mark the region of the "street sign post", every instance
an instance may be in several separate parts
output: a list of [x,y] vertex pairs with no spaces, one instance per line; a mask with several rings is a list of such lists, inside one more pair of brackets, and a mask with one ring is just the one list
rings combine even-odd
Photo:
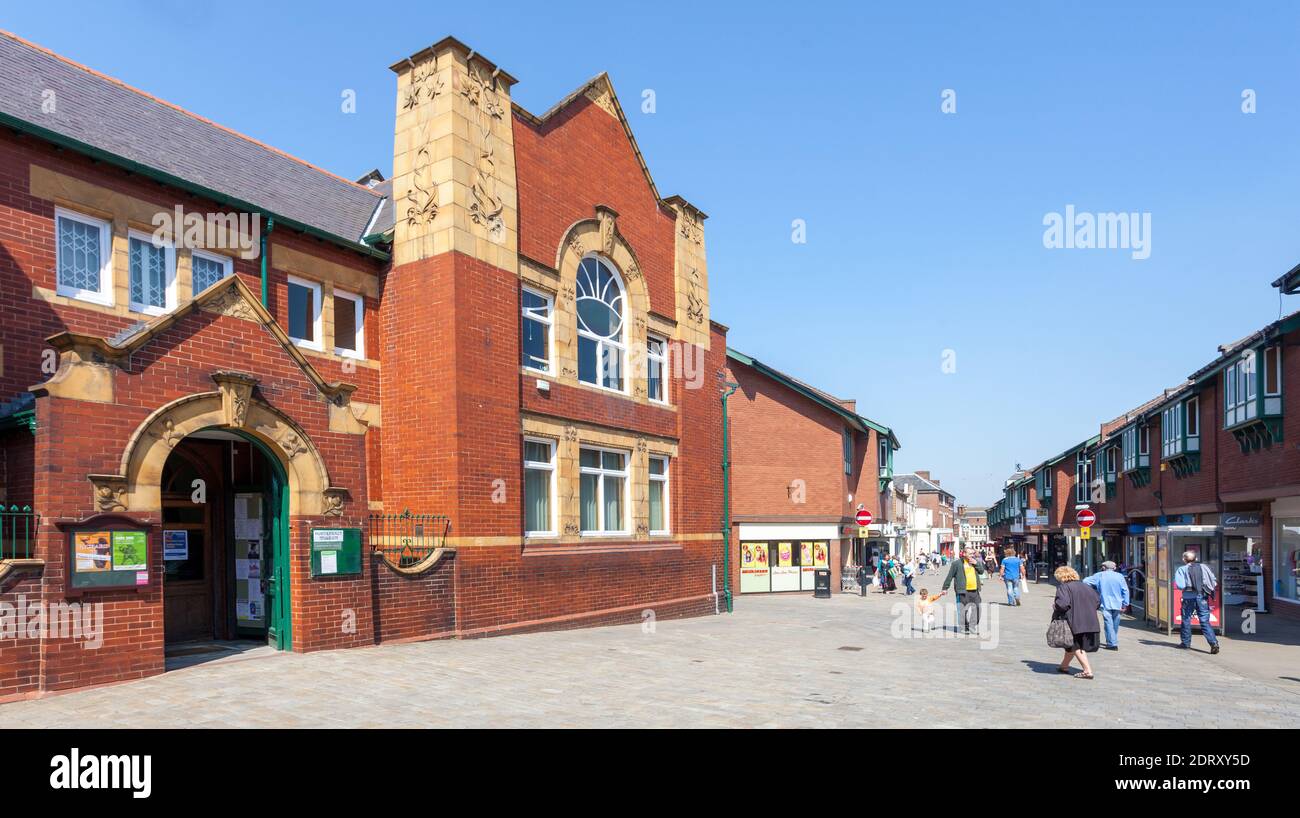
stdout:
[[869,510],[861,509],[856,512],[855,518],[858,525],[863,527],[868,526],[872,523],[873,516]]
[[1080,530],[1080,539],[1086,541],[1091,539],[1091,527],[1087,526],[1083,526]]
[[1096,521],[1096,514],[1090,509],[1084,509],[1077,511],[1076,520],[1081,528],[1090,528]]

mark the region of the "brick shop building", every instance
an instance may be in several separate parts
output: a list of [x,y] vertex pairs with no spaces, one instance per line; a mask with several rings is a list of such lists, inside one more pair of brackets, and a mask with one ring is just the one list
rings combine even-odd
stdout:
[[[1133,409],[1101,425],[1098,433],[1034,468],[1028,496],[1021,481],[1008,485],[990,513],[991,534],[1005,541],[1018,542],[1025,513],[1035,510],[1044,521],[1042,558],[1054,565],[1070,564],[1085,575],[1097,571],[1104,560],[1112,560],[1129,572],[1135,605],[1150,620],[1163,625],[1179,614],[1169,585],[1178,554],[1195,550],[1222,577],[1223,603],[1300,619],[1300,460],[1294,451],[1300,435],[1300,413],[1288,406],[1300,380],[1300,313],[1291,313],[1236,341],[1219,347],[1218,355],[1180,382]],[[1300,292],[1299,267],[1273,283],[1285,294]],[[1097,517],[1085,540],[1075,515],[1084,506]]]
[[[731,527],[731,591],[740,594],[812,590],[816,568],[830,568],[832,591],[854,583],[856,567],[867,561],[872,550],[889,554],[898,522],[888,519],[892,503],[882,502],[893,479],[893,454],[900,446],[892,430],[858,414],[855,401],[838,399],[736,350],[728,350],[728,379],[737,386],[727,403],[730,443]],[[864,532],[854,520],[858,509],[870,511],[874,519]]]
[[726,368],[726,329],[710,319],[703,213],[680,197],[660,197],[607,76],[598,75],[539,117],[510,101],[514,77],[450,37],[396,64],[393,175],[345,180],[14,37],[0,34],[0,498],[4,504],[0,604],[102,612],[103,643],[93,649],[59,629],[0,633],[0,697],[124,680],[163,672],[168,645],[248,637],[297,651],[620,622],[714,612],[723,564],[721,406],[716,376]]

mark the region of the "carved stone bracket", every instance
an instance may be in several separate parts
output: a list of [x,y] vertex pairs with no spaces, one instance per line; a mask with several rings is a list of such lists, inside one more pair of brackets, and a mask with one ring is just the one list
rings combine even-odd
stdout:
[[233,428],[242,428],[247,424],[248,412],[252,399],[252,392],[258,381],[256,377],[243,373],[228,371],[219,371],[212,374],[212,378],[217,384],[221,394],[223,411],[226,425]]
[[601,253],[608,257],[612,255],[614,247],[616,231],[617,212],[605,205],[597,205],[595,209],[599,225],[600,247]]
[[126,496],[127,490],[127,477],[119,475],[90,474],[88,478],[92,484],[95,502],[97,510],[103,512],[123,511],[127,510]]
[[306,454],[310,451],[302,437],[292,428],[286,425],[272,426],[262,425],[257,430],[278,444],[290,460],[302,454]]
[[346,488],[331,487],[322,491],[324,502],[323,516],[330,517],[341,517],[343,514],[343,508],[345,501],[350,500],[350,493]]

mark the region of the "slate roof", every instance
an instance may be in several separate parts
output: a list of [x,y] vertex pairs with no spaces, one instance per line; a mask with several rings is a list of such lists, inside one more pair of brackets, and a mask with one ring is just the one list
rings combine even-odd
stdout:
[[[382,194],[358,185],[135,89],[0,30],[0,122],[21,128],[21,123],[36,126],[38,136],[53,135],[108,154],[215,193],[241,209],[257,209],[345,242],[359,244],[382,198]],[[54,91],[53,112],[42,112],[48,91]]]

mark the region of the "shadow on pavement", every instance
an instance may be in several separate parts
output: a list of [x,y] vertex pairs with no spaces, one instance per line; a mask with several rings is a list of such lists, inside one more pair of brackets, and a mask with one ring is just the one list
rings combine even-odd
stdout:
[[1026,665],[1035,673],[1051,674],[1056,675],[1060,664],[1043,662],[1034,660],[1022,660],[1022,664]]

